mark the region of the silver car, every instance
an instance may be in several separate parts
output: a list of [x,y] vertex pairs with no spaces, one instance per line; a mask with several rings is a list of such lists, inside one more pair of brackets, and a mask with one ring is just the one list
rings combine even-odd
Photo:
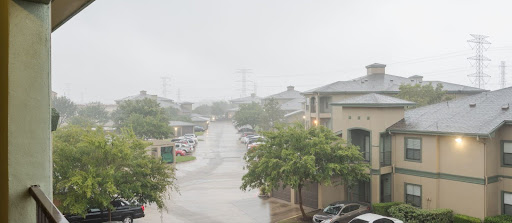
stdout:
[[347,222],[356,217],[362,214],[369,213],[370,209],[368,204],[356,202],[335,202],[330,204],[324,209],[320,213],[313,215],[313,223],[320,223],[324,221],[331,220],[327,222],[334,223],[343,223]]

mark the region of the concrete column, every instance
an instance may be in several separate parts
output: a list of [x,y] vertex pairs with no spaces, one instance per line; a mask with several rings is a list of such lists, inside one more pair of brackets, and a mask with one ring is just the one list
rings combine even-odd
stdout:
[[35,202],[28,192],[28,188],[32,185],[40,185],[45,194],[52,199],[52,158],[50,140],[50,52],[50,36],[51,32],[50,17],[50,5],[19,0],[7,0],[8,8],[9,37],[8,68],[8,153],[8,162],[9,218],[7,222],[13,223],[24,222],[35,222],[36,211]]

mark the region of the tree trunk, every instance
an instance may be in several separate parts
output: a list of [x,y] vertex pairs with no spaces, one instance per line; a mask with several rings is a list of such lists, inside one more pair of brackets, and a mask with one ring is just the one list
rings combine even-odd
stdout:
[[107,222],[111,222],[111,210],[112,209],[108,208],[108,217],[109,221]]
[[301,194],[302,190],[302,186],[298,186],[299,203],[299,205],[302,215],[303,220],[309,220],[306,218],[308,218],[303,208],[302,193]]

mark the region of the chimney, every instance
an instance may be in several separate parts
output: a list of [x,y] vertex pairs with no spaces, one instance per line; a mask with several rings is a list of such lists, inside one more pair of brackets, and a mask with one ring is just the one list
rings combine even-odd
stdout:
[[287,91],[293,91],[294,90],[294,86],[287,86]]
[[385,69],[386,65],[385,64],[373,63],[373,64],[366,66],[367,71],[367,75],[378,74],[385,74]]
[[143,90],[141,92],[140,90],[140,95],[146,95],[147,93],[147,91]]
[[422,83],[423,76],[417,75],[413,75],[415,76],[411,76],[408,78],[412,81],[410,82],[418,83]]

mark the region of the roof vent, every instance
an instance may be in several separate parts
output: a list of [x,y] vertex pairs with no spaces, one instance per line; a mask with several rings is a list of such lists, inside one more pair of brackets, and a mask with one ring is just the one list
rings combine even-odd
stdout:
[[476,107],[476,103],[470,103],[469,106],[472,107]]
[[502,108],[502,110],[508,110],[509,108],[509,104],[505,105],[503,105]]

